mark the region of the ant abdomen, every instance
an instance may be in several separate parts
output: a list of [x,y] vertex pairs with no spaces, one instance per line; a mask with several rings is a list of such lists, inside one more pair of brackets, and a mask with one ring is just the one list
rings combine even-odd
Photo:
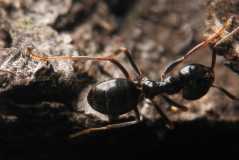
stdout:
[[193,100],[198,99],[205,95],[208,92],[214,81],[214,74],[211,68],[200,64],[189,64],[181,69],[179,73],[179,78],[183,84],[182,93],[184,98],[188,100]]
[[127,79],[114,79],[96,84],[90,91],[87,98],[89,103],[93,109],[110,117],[116,117],[120,115],[128,112],[132,110],[137,106],[141,93],[141,91],[134,82]]

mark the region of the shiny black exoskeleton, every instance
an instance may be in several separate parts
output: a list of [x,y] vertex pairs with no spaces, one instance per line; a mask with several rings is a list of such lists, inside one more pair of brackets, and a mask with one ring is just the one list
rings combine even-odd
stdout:
[[141,94],[141,90],[137,85],[136,83],[127,79],[113,79],[108,81],[102,82],[93,87],[90,91],[87,98],[89,103],[92,107],[92,108],[101,113],[114,117],[128,112],[134,109],[137,105]]
[[[149,80],[143,77],[141,72],[134,61],[128,49],[124,48],[120,48],[111,55],[103,57],[75,56],[40,56],[34,53],[29,49],[28,51],[31,57],[36,60],[82,60],[105,61],[109,61],[120,69],[126,78],[114,78],[114,79],[99,83],[92,87],[87,97],[88,102],[93,109],[108,116],[111,121],[121,115],[130,111],[135,111],[137,122],[140,120],[140,115],[136,105],[143,99],[152,104],[169,127],[173,127],[172,123],[167,116],[157,104],[154,100],[154,97],[159,95],[168,103],[173,106],[186,111],[188,108],[172,100],[167,96],[181,92],[184,99],[191,100],[199,99],[207,93],[211,87],[217,88],[232,99],[237,100],[239,99],[223,88],[219,87],[214,84],[214,76],[215,54],[213,54],[212,62],[210,67],[199,64],[191,64],[187,65],[180,70],[177,75],[173,76],[162,76],[160,81]],[[137,74],[136,80],[132,80],[131,76],[125,67],[113,57],[121,53],[124,53],[128,59],[132,67]],[[85,134],[91,132],[113,128],[121,127],[133,124],[135,122],[132,121],[118,124],[110,124],[106,126],[98,128],[92,128],[81,131],[79,135]],[[182,61],[183,58],[176,61],[166,68],[166,71],[170,71],[176,65]]]
[[175,94],[182,90],[182,94],[184,99],[191,100],[195,100],[200,98],[206,94],[212,85],[214,81],[214,74],[210,68],[200,64],[191,64],[184,67],[180,70],[178,75],[174,77],[170,76],[166,77],[166,79],[162,81],[151,81],[149,80],[144,82],[143,86],[143,90],[145,97],[150,98],[159,94],[169,94],[167,95]]
[[203,41],[196,45],[192,48],[184,55],[173,61],[167,65],[165,69],[161,74],[161,78],[165,78],[167,74],[171,72],[178,65],[184,61],[189,57],[196,53],[196,51],[202,48],[209,46],[212,52],[212,64],[211,68],[213,69],[216,61],[216,56],[223,56],[227,59],[233,60],[231,59],[237,58],[233,52],[234,49],[233,44],[231,41],[228,41],[229,38],[236,34],[239,30],[239,26],[238,26],[230,32],[225,35],[224,34],[227,28],[232,24],[234,17],[232,16],[229,18],[228,18],[224,25],[214,33],[209,36]]
[[141,97],[151,99],[155,96],[163,94],[168,95],[175,94],[182,90],[183,98],[190,100],[194,100],[200,98],[208,92],[214,81],[214,74],[210,67],[205,66],[200,64],[191,64],[182,68],[177,76],[168,76],[164,81],[143,80],[139,83],[126,79],[115,79],[99,83],[91,89],[88,95],[88,101],[92,108],[101,113],[111,116],[115,117],[128,112],[132,110],[136,109],[138,103]]

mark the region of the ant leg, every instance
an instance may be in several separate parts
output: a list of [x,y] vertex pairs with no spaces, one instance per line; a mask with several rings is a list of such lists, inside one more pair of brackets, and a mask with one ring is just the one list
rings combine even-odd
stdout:
[[58,60],[65,60],[82,61],[86,61],[90,60],[95,61],[108,61],[112,63],[113,64],[118,67],[125,76],[127,79],[131,79],[131,78],[128,72],[124,66],[119,62],[115,59],[109,56],[105,57],[98,57],[82,56],[46,56],[38,55],[32,52],[32,48],[27,48],[27,52],[29,53],[31,58],[34,60],[41,61]]
[[166,75],[174,69],[177,65],[181,63],[187,58],[193,54],[194,52],[200,48],[204,47],[206,43],[206,41],[204,41],[200,43],[194,47],[189,51],[185,54],[185,56],[179,58],[170,63],[169,62],[169,66],[168,64],[162,73],[161,76],[162,81],[164,78],[165,80]]
[[156,110],[161,116],[162,120],[166,123],[166,127],[170,129],[173,129],[174,128],[174,124],[173,123],[168,117],[162,110],[160,106],[158,105],[157,104],[153,99],[147,99],[147,102],[153,105]]
[[108,121],[111,123],[116,122],[114,121],[118,120],[119,117],[118,116],[108,115]]
[[162,96],[166,102],[170,105],[174,106],[184,111],[187,111],[189,109],[187,107],[178,103],[174,101],[168,97],[164,95],[162,95]]
[[217,56],[216,58],[216,52],[213,51],[212,53],[212,57],[211,70],[213,71],[215,67],[216,61]]
[[109,72],[105,70],[103,66],[99,64],[97,64],[97,68],[99,69],[100,73],[110,78],[114,78],[113,77]]
[[228,91],[224,88],[219,86],[213,85],[211,86],[219,90],[229,97],[230,99],[235,100],[239,100],[239,98],[234,95]]
[[111,124],[101,127],[95,128],[91,128],[83,130],[79,132],[75,133],[71,135],[70,136],[71,140],[72,138],[76,138],[80,136],[91,134],[101,132],[108,131],[114,129],[126,127],[134,125],[138,123],[140,121],[135,120],[137,121],[132,121],[126,122],[115,124]]
[[172,62],[167,66],[166,67],[162,74],[161,75],[161,79],[164,79],[168,73],[172,71],[177,65],[181,63],[186,59],[192,55],[196,51],[201,48],[204,48],[210,44],[214,44],[216,39],[218,39],[228,26],[231,25],[232,21],[232,18],[234,17],[230,17],[220,29],[210,36],[205,40],[198,44],[190,50],[182,57],[179,58]]
[[138,75],[140,78],[142,75],[142,74],[139,68],[136,64],[132,57],[131,53],[130,52],[127,48],[122,47],[122,48],[119,49],[112,53],[114,54],[111,56],[116,56],[122,53],[124,53],[128,59],[132,67]]
[[141,120],[140,115],[140,113],[137,107],[134,109],[134,110],[136,117],[137,121],[140,121]]

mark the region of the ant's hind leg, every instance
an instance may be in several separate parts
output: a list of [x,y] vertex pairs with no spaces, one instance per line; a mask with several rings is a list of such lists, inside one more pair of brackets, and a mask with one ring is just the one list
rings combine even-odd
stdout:
[[134,109],[134,110],[137,121],[141,121],[140,114],[140,113],[137,107]]
[[113,64],[118,67],[125,76],[127,79],[131,79],[129,72],[126,69],[120,62],[110,56],[103,57],[99,57],[81,56],[51,56],[47,56],[39,55],[35,53],[33,53],[33,49],[31,48],[27,48],[27,51],[30,56],[33,60],[40,61],[45,61],[56,60],[54,61],[60,60],[64,60],[81,61],[90,61],[88,60],[95,61],[108,61],[112,63]]
[[239,100],[239,97],[237,97],[228,91],[224,88],[219,86],[213,85],[211,86],[213,87],[224,93],[226,95],[231,99],[234,100]]
[[139,123],[138,122],[136,119],[136,121],[132,121],[126,122],[115,124],[109,124],[105,126],[96,128],[92,128],[86,129],[76,133],[70,135],[69,138],[75,138],[86,135],[91,134],[97,133],[100,132],[108,131],[114,129],[126,127],[131,126]]
[[[126,127],[134,125],[140,122],[140,115],[138,109],[135,109],[134,111],[136,115],[136,117],[137,119],[133,121],[123,122],[121,123],[109,124],[102,127],[92,128],[86,129],[79,132],[75,133],[71,135],[70,134],[70,138],[74,138],[85,135],[92,134],[100,132],[108,131],[114,129]],[[109,122],[112,123],[110,122],[114,122],[119,119],[118,118],[117,116],[108,116]]]
[[142,75],[140,70],[134,61],[129,50],[126,48],[121,48],[117,50],[110,55],[106,56],[93,57],[87,56],[44,56],[33,53],[32,49],[31,48],[27,48],[27,52],[28,52],[32,59],[40,61],[58,60],[66,60],[83,61],[91,60],[94,61],[109,61],[118,67],[123,73],[126,77],[126,78],[131,79],[129,74],[123,65],[115,59],[113,58],[116,56],[120,54],[124,53],[128,59],[131,65],[140,78],[141,78]]
[[174,101],[168,97],[164,95],[162,95],[163,99],[170,105],[174,106],[184,111],[187,111],[189,109],[187,107],[178,103]]

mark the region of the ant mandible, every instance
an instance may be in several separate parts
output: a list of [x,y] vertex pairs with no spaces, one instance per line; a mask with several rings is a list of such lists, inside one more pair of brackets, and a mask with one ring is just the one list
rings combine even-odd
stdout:
[[[166,123],[167,127],[171,128],[173,127],[173,123],[157,104],[154,97],[159,95],[168,103],[186,112],[187,108],[166,96],[178,93],[182,91],[183,98],[189,100],[195,100],[200,98],[206,94],[211,87],[217,88],[224,93],[230,98],[237,101],[239,99],[225,89],[214,84],[214,58],[210,67],[199,64],[191,64],[187,65],[180,70],[178,75],[174,76],[168,76],[162,80],[149,80],[143,76],[140,70],[134,61],[128,49],[124,48],[120,48],[111,55],[98,57],[82,56],[44,56],[34,53],[32,48],[27,48],[27,51],[32,59],[38,61],[61,60],[86,61],[88,60],[97,61],[109,61],[119,68],[125,76],[125,78],[116,78],[99,83],[93,86],[89,92],[87,98],[88,102],[93,109],[109,117],[109,122],[117,118],[121,115],[134,110],[137,120],[115,124],[109,124],[103,127],[86,129],[72,136],[73,137],[90,133],[103,130],[108,130],[114,128],[122,127],[138,123],[141,119],[140,114],[137,107],[138,103],[144,99],[153,105],[162,118]],[[132,67],[137,74],[137,78],[133,80],[125,67],[118,61],[114,57],[124,52]]]
[[234,18],[232,15],[231,17],[227,19],[223,26],[219,29],[213,34],[206,38],[207,39],[203,41],[195,46],[191,49],[183,56],[175,60],[168,65],[162,73],[161,75],[161,79],[164,79],[168,73],[172,71],[177,65],[181,63],[196,52],[198,49],[207,47],[208,46],[211,48],[212,52],[213,66],[215,65],[216,61],[216,55],[222,56],[226,56],[227,52],[226,49],[229,47],[225,47],[219,46],[227,39],[239,31],[239,26],[225,36],[221,38],[221,36],[227,28],[231,25]]

